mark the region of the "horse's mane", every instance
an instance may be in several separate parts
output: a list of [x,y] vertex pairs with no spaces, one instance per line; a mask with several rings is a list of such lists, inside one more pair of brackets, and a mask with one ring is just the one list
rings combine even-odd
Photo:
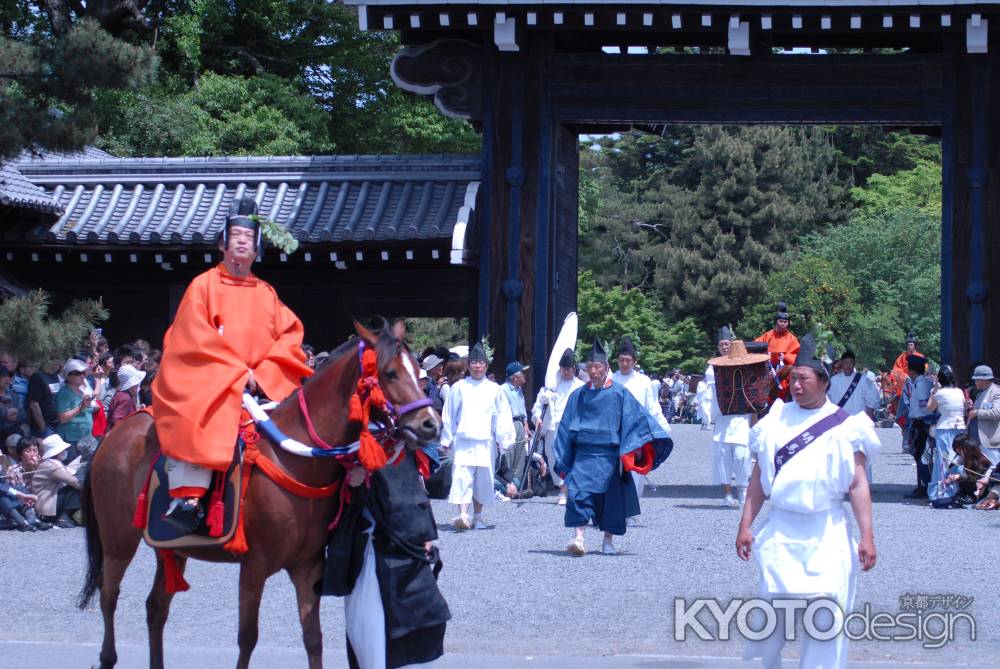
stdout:
[[[377,338],[376,351],[379,361],[384,361],[388,356],[393,357],[400,352],[400,347],[405,345],[392,333],[390,326],[386,322],[379,332]],[[317,370],[317,374],[325,367],[334,361],[340,359],[349,354],[356,354],[359,340],[358,336],[351,336],[348,340],[333,349]]]

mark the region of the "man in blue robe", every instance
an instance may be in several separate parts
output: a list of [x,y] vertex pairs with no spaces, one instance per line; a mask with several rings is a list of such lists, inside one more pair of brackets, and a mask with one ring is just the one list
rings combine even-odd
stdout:
[[585,555],[584,530],[591,521],[604,532],[602,550],[603,554],[617,554],[611,536],[626,534],[626,518],[640,514],[638,497],[630,475],[631,470],[645,475],[666,459],[673,447],[671,439],[625,387],[613,383],[609,374],[607,353],[596,339],[586,362],[590,382],[570,394],[558,431],[555,444],[555,471],[564,478],[567,489],[565,526],[575,528],[575,536],[566,549],[574,556]]

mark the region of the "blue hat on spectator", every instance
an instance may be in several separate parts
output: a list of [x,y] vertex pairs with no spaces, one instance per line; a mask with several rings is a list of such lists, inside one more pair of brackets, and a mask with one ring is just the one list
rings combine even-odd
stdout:
[[517,361],[509,363],[506,367],[506,377],[510,377],[520,372],[527,371],[530,367],[522,364]]

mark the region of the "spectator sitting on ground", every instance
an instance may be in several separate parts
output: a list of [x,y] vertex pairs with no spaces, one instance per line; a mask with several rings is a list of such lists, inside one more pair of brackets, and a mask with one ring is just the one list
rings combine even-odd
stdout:
[[984,479],[992,464],[984,454],[971,436],[962,434],[953,441],[954,457],[951,464],[953,469],[948,475],[948,483],[958,483],[958,490],[955,500],[962,505],[974,504],[978,498],[984,495],[988,488]]
[[76,476],[80,463],[79,457],[68,462],[67,451],[71,446],[56,433],[42,440],[42,458],[32,478],[32,492],[37,495],[36,510],[41,520],[52,523],[61,528],[72,528],[78,526],[79,515],[81,507],[79,491],[82,485]]
[[93,416],[95,409],[94,394],[85,381],[86,363],[72,357],[63,367],[65,383],[55,396],[55,406],[58,416],[57,434],[72,446],[83,437],[91,434],[93,429]]
[[32,477],[40,461],[40,442],[36,439],[19,435],[11,435],[8,439],[8,443],[13,443],[17,462],[11,466],[8,472],[8,482],[26,492],[30,492]]
[[62,364],[59,358],[53,356],[43,362],[40,368],[29,378],[28,404],[29,422],[32,436],[43,438],[56,431],[59,426],[59,419],[55,404],[55,397],[62,385],[58,372]]
[[21,462],[23,457],[32,468],[29,451],[34,455],[34,464],[37,465],[37,448],[32,441],[19,435],[10,435],[5,444],[13,464],[0,466],[0,514],[6,518],[9,527],[22,531],[49,530],[53,525],[38,520],[32,508],[38,499],[26,485],[24,472]]
[[140,384],[146,376],[145,372],[138,370],[130,365],[124,365],[117,370],[118,389],[111,401],[108,416],[108,430],[116,425],[123,419],[140,408],[139,397]]

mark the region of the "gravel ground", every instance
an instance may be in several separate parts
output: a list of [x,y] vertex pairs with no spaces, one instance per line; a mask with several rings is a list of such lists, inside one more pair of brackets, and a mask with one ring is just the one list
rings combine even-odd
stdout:
[[[738,561],[733,546],[740,511],[722,506],[720,489],[709,484],[710,433],[693,426],[674,426],[675,453],[651,478],[642,501],[644,526],[628,530],[617,556],[594,554],[572,559],[563,549],[570,536],[554,497],[496,505],[487,512],[488,531],[456,533],[447,526],[454,508],[435,500],[444,566],[440,584],[453,613],[446,640],[449,656],[440,667],[469,667],[502,655],[507,667],[687,667],[756,666],[738,661],[741,641],[674,641],[674,599],[753,597],[759,575],[755,564]],[[858,666],[955,666],[973,657],[985,660],[1000,652],[993,570],[978,565],[994,555],[1000,514],[967,510],[935,510],[902,498],[915,480],[912,459],[900,453],[898,430],[879,430],[884,452],[875,464],[875,522],[878,566],[859,578],[856,609],[870,603],[873,611],[899,613],[901,596],[955,594],[976,598],[966,610],[977,620],[977,640],[971,640],[966,626],[958,626],[955,639],[938,649],[924,649],[919,641],[853,642],[850,655]],[[99,610],[77,611],[73,604],[85,568],[82,530],[55,530],[37,534],[0,533],[0,553],[7,577],[0,582],[5,624],[0,625],[0,667],[84,666],[95,659],[102,632]],[[236,659],[237,568],[190,561],[186,575],[193,589],[175,598],[166,634],[168,657],[176,663],[226,667]],[[278,575],[269,582],[262,606],[260,642],[254,666],[304,666],[293,591],[286,577]],[[153,573],[152,554],[144,546],[126,576],[116,620],[122,667],[145,665],[144,601]],[[327,601],[323,613],[328,665],[343,666],[341,602]],[[589,547],[599,548],[599,533],[588,532]],[[798,646],[790,643],[785,656],[794,657]],[[17,565],[35,566],[21,572]]]

